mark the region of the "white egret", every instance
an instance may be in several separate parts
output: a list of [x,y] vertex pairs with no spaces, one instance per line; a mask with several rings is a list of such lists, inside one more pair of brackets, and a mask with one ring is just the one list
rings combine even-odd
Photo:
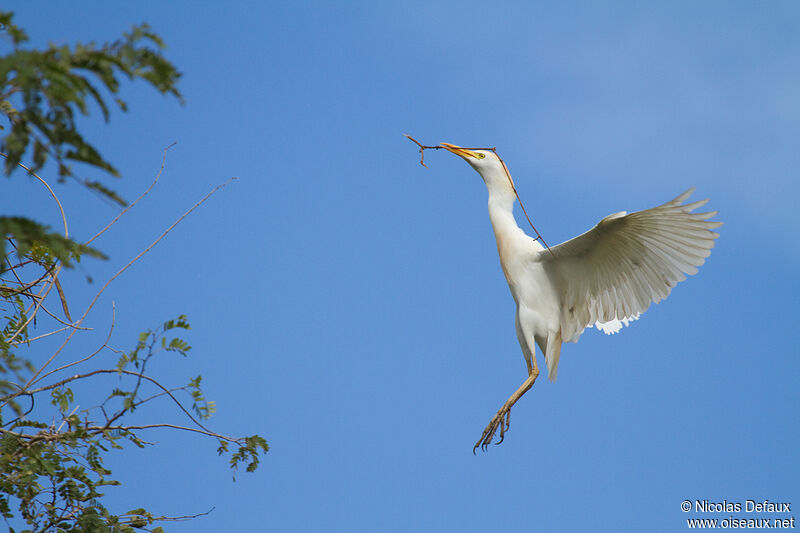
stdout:
[[543,352],[550,381],[556,378],[562,342],[576,342],[585,328],[593,325],[607,333],[614,333],[647,310],[650,304],[666,298],[674,286],[685,279],[684,274],[695,274],[708,256],[718,234],[710,230],[722,226],[721,222],[707,221],[718,212],[692,213],[708,200],[684,204],[693,189],[660,206],[633,213],[620,212],[605,217],[590,231],[549,249],[519,229],[513,214],[514,203],[518,199],[513,181],[504,163],[493,150],[469,149],[442,142],[441,147],[463,158],[481,175],[487,187],[489,217],[494,230],[502,269],[516,304],[516,333],[528,367],[528,377],[503,405],[485,429],[474,449],[490,444],[499,428],[499,445],[509,427],[511,407],[531,388],[539,374],[535,354],[535,345]]

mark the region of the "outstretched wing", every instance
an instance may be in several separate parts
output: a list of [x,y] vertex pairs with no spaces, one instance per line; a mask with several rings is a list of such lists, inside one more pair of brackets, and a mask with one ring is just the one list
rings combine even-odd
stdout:
[[[653,208],[628,214],[624,212],[609,215],[588,232],[552,248],[552,255],[545,252],[540,258],[544,267],[560,292],[561,304],[561,336],[564,341],[576,341],[586,326],[597,324],[605,331],[635,318],[646,310],[652,302],[657,303],[666,298],[674,286],[685,279],[684,274],[694,275],[704,262],[719,235],[711,230],[720,226],[721,222],[707,221],[718,212],[690,213],[709,201],[705,200],[686,204],[682,203],[694,192],[692,188],[666,204]],[[602,326],[611,321],[611,328]]]

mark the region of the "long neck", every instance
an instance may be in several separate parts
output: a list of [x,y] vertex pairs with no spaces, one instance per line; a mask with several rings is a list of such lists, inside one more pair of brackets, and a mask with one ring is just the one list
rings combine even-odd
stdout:
[[513,214],[513,208],[516,198],[512,190],[504,188],[489,188],[489,198],[488,205],[489,215],[499,247],[501,239],[506,240],[510,237],[515,236],[523,232],[518,226]]
[[510,269],[511,262],[517,251],[521,250],[528,238],[518,226],[513,214],[513,208],[516,198],[512,190],[505,188],[496,188],[489,187],[489,215],[495,234],[501,265],[507,281],[514,291],[514,284]]

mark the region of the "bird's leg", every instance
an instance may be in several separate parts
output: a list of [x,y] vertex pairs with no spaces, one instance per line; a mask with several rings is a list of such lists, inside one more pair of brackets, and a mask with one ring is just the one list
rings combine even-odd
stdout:
[[539,371],[534,359],[532,364],[528,361],[529,371],[529,375],[523,383],[511,396],[504,404],[487,426],[483,432],[482,436],[473,448],[473,454],[479,446],[484,452],[492,441],[499,427],[500,430],[499,441],[495,444],[500,444],[504,439],[504,434],[510,427],[510,415],[511,409],[514,405],[533,385],[539,374]]
[[[526,355],[525,359],[528,370],[528,372],[529,376],[533,374],[534,372],[534,366],[532,362],[532,358]],[[538,369],[536,369],[536,372],[538,376]]]

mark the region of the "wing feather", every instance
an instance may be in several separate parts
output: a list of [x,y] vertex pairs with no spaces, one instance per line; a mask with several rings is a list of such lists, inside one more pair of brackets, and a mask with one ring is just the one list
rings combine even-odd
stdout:
[[541,261],[558,288],[561,301],[561,336],[564,341],[575,341],[586,327],[595,324],[608,333],[614,332],[647,310],[652,303],[657,303],[666,298],[674,286],[685,279],[685,274],[694,275],[708,256],[719,234],[710,230],[718,228],[723,223],[707,220],[716,215],[718,211],[691,213],[706,204],[708,199],[684,204],[695,189],[690,189],[674,199],[657,207],[629,214],[622,212],[605,217],[594,228],[575,238],[551,248],[552,254],[542,252]]

